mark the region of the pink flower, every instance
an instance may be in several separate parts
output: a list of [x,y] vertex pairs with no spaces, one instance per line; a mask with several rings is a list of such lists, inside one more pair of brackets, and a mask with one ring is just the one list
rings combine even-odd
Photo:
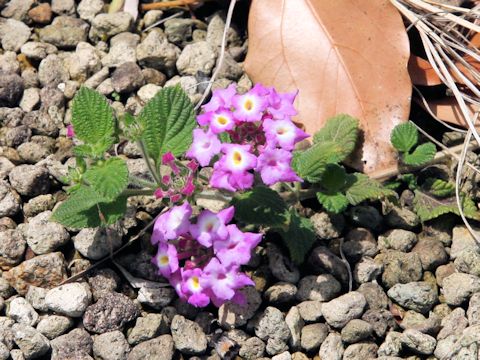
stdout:
[[278,120],[266,119],[263,123],[263,128],[265,132],[266,136],[267,143],[271,146],[279,146],[286,150],[293,150],[296,143],[310,136],[304,132],[293,123],[292,121],[284,119],[285,120]]
[[198,307],[204,307],[208,305],[210,301],[209,297],[206,293],[207,287],[206,280],[202,269],[198,268],[186,270],[182,271],[182,281],[181,290],[182,294],[185,294],[188,299],[188,303]]
[[206,284],[210,287],[213,294],[212,300],[216,303],[220,300],[222,302],[231,300],[235,295],[236,290],[245,286],[251,286],[255,283],[246,275],[239,272],[239,268],[236,266],[231,266],[227,267],[221,264],[217,258],[212,258],[204,269],[205,279]]
[[73,138],[75,135],[74,129],[72,124],[68,124],[70,125],[67,125],[66,130],[66,136],[69,138]]
[[195,129],[193,132],[193,142],[190,148],[186,154],[187,157],[196,159],[201,166],[208,166],[213,156],[219,153],[221,149],[221,143],[218,139],[216,135],[210,132],[205,132],[201,129]]
[[222,151],[225,155],[218,161],[224,169],[233,173],[241,173],[253,169],[256,165],[257,159],[255,155],[250,152],[251,148],[251,145],[227,144],[222,144]]
[[206,247],[211,247],[214,241],[227,239],[228,233],[226,225],[232,220],[235,210],[233,206],[223,210],[218,213],[214,213],[208,210],[202,211],[198,217],[197,223],[190,227],[190,233],[200,244]]
[[233,99],[233,104],[235,108],[234,113],[233,112],[235,118],[240,121],[252,122],[261,120],[262,114],[265,110],[267,105],[267,101],[265,96],[268,92],[262,85],[257,85],[246,93],[242,95],[236,95]]
[[239,172],[234,173],[228,170],[225,170],[225,167],[221,161],[219,161],[214,164],[214,170],[211,176],[210,181],[210,186],[215,188],[228,190],[233,192],[237,190],[243,190],[251,188],[253,184],[254,180],[254,176],[247,171]]
[[284,149],[272,148],[266,148],[258,158],[256,171],[260,172],[262,180],[266,185],[272,185],[278,182],[285,182],[302,181],[293,170],[291,167],[292,153]]
[[236,225],[232,224],[227,226],[228,236],[225,240],[221,241],[218,240],[213,243],[215,254],[224,266],[237,265],[246,265],[250,260],[252,251],[260,242],[263,234],[246,232],[241,232]]
[[158,217],[155,223],[151,239],[151,242],[154,244],[178,238],[178,237],[187,233],[190,225],[189,219],[192,212],[192,208],[188,202],[184,202],[182,205],[173,207],[168,211]]
[[156,256],[151,260],[158,268],[161,275],[167,278],[171,277],[171,274],[177,271],[179,267],[178,255],[176,248],[172,245],[164,243],[159,243],[158,250]]
[[297,92],[280,94],[276,92],[275,88],[271,88],[268,97],[268,103],[267,110],[269,114],[271,114],[274,119],[288,119],[293,116],[297,114],[297,112],[293,104],[298,93],[298,89]]
[[231,84],[225,89],[220,89],[213,91],[211,99],[208,103],[203,106],[204,112],[214,112],[220,108],[230,109],[232,105],[232,100],[236,93],[236,88],[235,84]]
[[211,112],[203,114],[199,116],[199,123],[202,125],[209,125],[209,130],[215,134],[224,132],[233,129],[235,122],[232,112],[224,109],[220,109],[215,112]]

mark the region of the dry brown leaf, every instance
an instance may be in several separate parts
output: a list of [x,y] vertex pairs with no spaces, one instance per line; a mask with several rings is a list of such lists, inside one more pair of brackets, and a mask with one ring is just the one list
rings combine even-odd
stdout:
[[249,51],[244,66],[253,81],[274,86],[282,91],[300,90],[296,105],[300,112],[297,120],[304,124],[307,131],[312,134],[318,130],[328,118],[339,113],[347,113],[360,119],[364,135],[363,151],[358,153],[352,164],[356,169],[372,174],[395,165],[396,160],[389,142],[391,129],[408,118],[410,106],[411,84],[407,69],[409,54],[409,43],[402,20],[398,12],[388,0],[337,0],[333,1],[317,0],[253,0],[249,17]]
[[470,40],[470,46],[474,48],[480,48],[480,33],[477,33],[473,35],[473,36]]
[[[468,126],[464,119],[457,101],[454,97],[446,97],[442,99],[429,100],[428,103],[430,110],[440,119],[447,122],[461,126],[461,127],[468,128]],[[479,111],[480,107],[476,109],[470,105],[466,105],[472,112]],[[423,107],[423,104],[419,103],[422,107]]]

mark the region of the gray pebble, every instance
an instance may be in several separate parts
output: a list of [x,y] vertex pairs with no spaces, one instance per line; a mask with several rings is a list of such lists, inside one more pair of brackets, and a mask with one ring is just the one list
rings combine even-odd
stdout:
[[35,326],[39,319],[39,315],[32,306],[32,305],[27,302],[24,297],[16,297],[10,302],[6,312],[7,316],[19,323],[31,326]]
[[128,356],[128,360],[158,359],[167,360],[171,360],[173,357],[175,349],[174,346],[174,342],[171,335],[163,335],[154,339],[143,342],[133,348]]
[[446,277],[443,281],[443,293],[446,303],[450,305],[455,305],[457,306],[468,300],[471,295],[476,292],[480,291],[480,279],[476,276],[468,274],[460,273],[454,273]]
[[373,332],[373,328],[371,324],[363,320],[359,319],[354,319],[349,321],[341,331],[342,340],[346,343],[355,343],[366,339],[371,336]]
[[20,349],[25,357],[25,359],[33,359],[38,358],[47,353],[50,348],[50,344],[47,338],[31,326],[17,323],[12,326],[12,330],[14,335],[14,340],[17,345]]
[[96,359],[103,360],[127,360],[127,357],[130,350],[130,347],[125,338],[122,332],[117,330],[110,332],[95,336],[93,340],[93,353]]
[[70,318],[64,316],[56,315],[48,315],[40,320],[36,327],[38,331],[51,340],[58,337],[62,335],[71,328],[73,327],[74,321]]
[[257,323],[255,326],[255,335],[267,342],[266,350],[269,355],[275,355],[287,350],[287,343],[290,337],[290,331],[285,321],[282,313],[277,309],[273,307],[267,307],[264,312],[260,315]]
[[331,300],[339,294],[341,289],[341,285],[332,275],[328,274],[314,276],[316,275],[309,275],[301,279],[298,285],[297,297],[300,301],[311,300],[322,301],[322,302]]
[[336,328],[342,328],[351,320],[361,316],[366,305],[365,297],[360,292],[353,291],[328,302],[322,305],[322,312],[324,317],[328,324]]
[[401,337],[401,341],[404,346],[409,349],[419,354],[425,355],[429,355],[433,353],[435,349],[436,345],[436,340],[431,336],[424,334],[417,330],[411,329],[407,329],[402,333]]
[[428,282],[412,282],[405,284],[397,284],[388,290],[388,296],[403,307],[422,313],[426,313],[431,310],[433,306],[438,300],[437,291]]
[[84,283],[68,283],[52,289],[45,295],[45,302],[49,309],[58,313],[61,314],[72,317],[81,317],[91,302],[92,296],[88,285]]
[[322,360],[342,360],[344,352],[344,348],[341,337],[338,333],[330,333],[327,337],[323,342],[321,346],[319,351],[319,355]]
[[314,352],[318,350],[327,337],[329,332],[328,326],[324,324],[311,324],[303,327],[301,334],[301,345],[302,349],[308,353]]
[[176,349],[185,354],[193,355],[198,354],[202,354],[206,351],[207,345],[207,339],[205,334],[199,325],[194,322],[184,318],[183,316],[175,315],[172,321],[171,328],[173,340],[175,344]]

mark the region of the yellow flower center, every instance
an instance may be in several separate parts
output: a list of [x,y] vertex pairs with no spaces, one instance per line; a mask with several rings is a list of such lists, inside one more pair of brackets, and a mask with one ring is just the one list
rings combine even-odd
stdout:
[[199,278],[197,276],[193,276],[191,279],[192,285],[195,289],[198,289],[200,286],[199,282]]
[[222,116],[219,116],[217,120],[219,124],[224,125],[226,125],[228,123],[228,119]]
[[286,129],[282,127],[281,127],[277,129],[277,134],[279,135],[283,135],[286,131]]
[[233,161],[235,165],[240,165],[242,161],[242,156],[240,152],[236,151],[233,154]]
[[252,110],[253,108],[253,104],[252,100],[248,99],[247,99],[244,104],[244,108],[248,111]]
[[164,266],[169,264],[169,260],[168,256],[164,255],[160,257],[159,261],[160,265]]

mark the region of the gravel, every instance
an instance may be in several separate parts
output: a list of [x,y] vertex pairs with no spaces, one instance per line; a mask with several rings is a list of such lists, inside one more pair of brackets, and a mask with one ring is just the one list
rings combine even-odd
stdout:
[[343,328],[350,320],[361,317],[361,316],[366,305],[365,297],[359,292],[351,292],[325,303],[322,306],[322,312],[325,319],[328,324],[336,328]]
[[51,290],[45,295],[45,303],[50,310],[70,317],[81,317],[89,305],[90,305],[92,296],[89,287],[84,283],[71,283],[69,284],[62,285]]

